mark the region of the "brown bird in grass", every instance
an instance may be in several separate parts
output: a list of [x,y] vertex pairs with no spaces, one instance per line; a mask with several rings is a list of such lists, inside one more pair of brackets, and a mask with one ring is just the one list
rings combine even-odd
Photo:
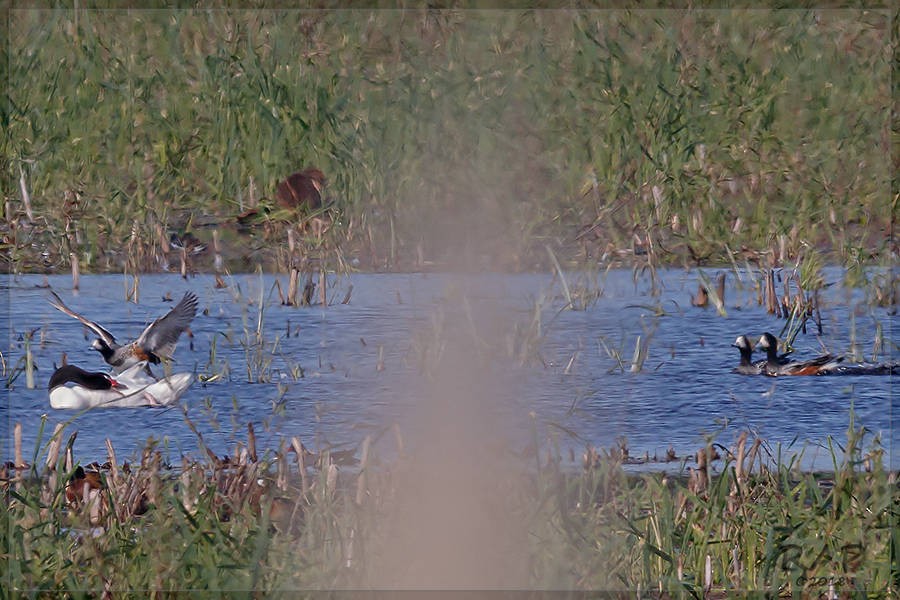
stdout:
[[[323,191],[326,179],[324,174],[319,168],[309,167],[303,170],[292,174],[278,183],[276,190],[278,204],[281,208],[289,210],[317,211],[323,207]],[[271,211],[268,207],[263,206],[246,210],[234,218],[239,227],[245,228],[251,226]]]
[[279,205],[286,209],[313,214],[301,220],[300,226],[301,232],[309,229],[315,238],[320,239],[331,223],[332,217],[327,211],[320,211],[324,206],[322,194],[325,182],[325,177],[321,170],[314,167],[309,167],[300,172],[294,173],[277,185],[277,193]]
[[65,489],[66,500],[70,503],[77,504],[85,497],[85,488],[92,490],[101,490],[103,486],[99,472],[93,471],[86,471],[79,465],[71,478]]
[[322,171],[314,167],[309,167],[299,172],[295,172],[279,183],[277,187],[277,194],[279,205],[288,209],[295,209],[304,208],[310,210],[317,210],[323,206],[322,193],[325,182],[325,176]]

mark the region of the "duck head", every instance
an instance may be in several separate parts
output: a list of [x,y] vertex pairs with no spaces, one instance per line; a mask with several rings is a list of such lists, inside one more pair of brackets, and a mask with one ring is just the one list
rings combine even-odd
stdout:
[[105,359],[109,359],[114,354],[114,349],[109,346],[104,340],[100,338],[96,338],[91,344],[91,348],[99,352]]
[[749,339],[746,335],[742,335],[737,337],[735,341],[731,346],[744,350],[749,349],[752,353],[753,347]]
[[767,350],[773,349],[777,349],[777,340],[771,333],[765,332],[760,338],[758,342],[758,346],[762,349]]
[[121,384],[106,373],[98,372],[88,372],[74,365],[64,365],[55,371],[51,377],[47,389],[52,390],[56,387],[69,383],[91,390],[96,390],[101,391],[121,387]]

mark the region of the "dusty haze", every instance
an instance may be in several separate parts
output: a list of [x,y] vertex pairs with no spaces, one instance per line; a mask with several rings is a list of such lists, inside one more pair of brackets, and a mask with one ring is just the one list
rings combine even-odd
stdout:
[[[396,498],[385,515],[379,515],[379,533],[368,549],[370,570],[363,587],[378,589],[526,589],[529,585],[527,525],[510,504],[510,493],[521,470],[520,459],[503,449],[513,434],[511,422],[503,416],[517,392],[503,376],[503,361],[490,346],[500,346],[503,324],[510,317],[472,296],[466,272],[485,271],[508,260],[497,243],[508,226],[496,201],[510,192],[474,188],[464,166],[458,169],[460,202],[449,201],[446,212],[422,224],[422,237],[441,243],[436,249],[459,275],[435,319],[435,330],[423,332],[433,358],[422,397],[399,398],[403,405],[415,407],[405,429],[406,455],[394,475]],[[498,236],[483,235],[492,229]]]

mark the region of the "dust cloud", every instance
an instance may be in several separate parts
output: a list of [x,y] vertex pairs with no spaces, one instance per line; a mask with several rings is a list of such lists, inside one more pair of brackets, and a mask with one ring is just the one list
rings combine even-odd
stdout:
[[467,189],[469,202],[431,222],[432,233],[423,222],[424,235],[457,242],[458,248],[449,247],[447,255],[456,258],[449,270],[458,274],[453,284],[458,293],[449,293],[441,314],[443,324],[432,337],[436,356],[422,397],[400,399],[415,412],[405,426],[406,458],[394,475],[395,495],[386,515],[380,515],[380,534],[369,548],[372,554],[368,576],[362,587],[384,590],[501,589],[525,589],[529,588],[528,529],[524,517],[516,509],[514,492],[524,471],[520,458],[508,450],[515,428],[507,417],[513,410],[510,401],[518,391],[503,371],[503,361],[494,348],[510,315],[499,314],[499,308],[478,300],[472,272],[492,269],[497,237],[473,235],[472,218],[477,215],[479,229],[503,230],[502,211],[471,204],[478,195]]

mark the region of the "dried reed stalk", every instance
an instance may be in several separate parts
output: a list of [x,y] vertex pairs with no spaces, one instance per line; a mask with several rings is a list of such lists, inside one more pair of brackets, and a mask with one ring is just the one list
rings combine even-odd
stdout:
[[708,459],[707,448],[702,448],[696,453],[697,469],[690,470],[690,479],[688,485],[690,491],[699,496],[705,493],[708,487],[709,482],[708,467]]
[[[22,452],[22,427],[21,423],[16,423],[14,427],[14,449],[15,467],[18,472],[25,468]],[[16,478],[19,478],[18,473]]]
[[212,234],[212,241],[214,257],[214,271],[218,274],[222,273],[224,265],[224,260],[221,254],[218,229],[213,229]]
[[118,490],[121,483],[116,454],[110,438],[106,438],[105,443],[107,450],[107,456],[110,467],[110,480],[114,489]]
[[252,422],[249,422],[248,425],[248,442],[247,440],[249,459],[254,463],[258,462],[258,458],[256,446],[256,440],[254,428]]
[[183,279],[187,279],[187,247],[182,247],[179,252],[180,258],[180,274]]
[[277,474],[276,485],[279,490],[283,491],[287,491],[287,462],[286,453],[282,444],[277,454]]
[[303,294],[301,304],[305,306],[309,306],[312,304],[312,300],[313,294],[315,290],[315,284],[312,279],[312,275],[308,275],[306,282],[304,286]]
[[33,353],[31,349],[31,344],[32,334],[28,333],[26,336],[25,369],[26,381],[26,389],[35,389],[34,370],[34,362]]
[[356,500],[356,505],[362,505],[367,487],[367,471],[369,456],[369,452],[371,441],[371,436],[366,436],[362,445],[359,474],[357,481]]
[[296,454],[299,473],[301,480],[301,488],[304,496],[309,492],[309,485],[306,472],[304,456],[304,448],[298,437],[291,437],[291,444]]
[[762,443],[760,439],[756,438],[748,454],[748,471],[752,473],[753,464],[758,454],[760,458],[759,463],[760,473],[763,469],[762,459],[762,455],[759,453],[759,449]]
[[765,290],[764,292],[766,309],[769,314],[778,314],[779,307],[775,290],[774,271],[773,269],[767,269],[765,272]]
[[72,278],[72,289],[78,291],[80,286],[80,279],[79,262],[77,256],[74,252],[70,252],[69,255],[71,268]]
[[24,170],[20,162],[19,167],[19,171],[20,175],[19,182],[23,203],[27,217],[30,223],[34,221],[33,211],[32,211],[30,195],[27,186]]
[[287,296],[286,300],[282,300],[282,304],[292,306],[296,306],[296,299],[298,290],[299,272],[297,268],[291,266]]
[[279,301],[281,305],[286,305],[285,297],[282,291],[282,288],[279,280],[277,278],[274,283],[274,286],[279,296]]
[[747,431],[743,431],[739,438],[737,446],[737,456],[735,464],[735,478],[739,486],[742,486],[746,478],[746,474],[744,470],[745,448],[748,435]]
[[718,300],[722,307],[724,307],[725,301],[725,287],[726,275],[724,272],[720,272],[717,277],[716,285],[716,289]]
[[49,471],[55,471],[58,460],[60,448],[62,443],[61,436],[65,426],[63,423],[57,423],[54,429],[49,446],[46,462],[46,466]]
[[65,457],[64,468],[66,472],[72,471],[74,464],[73,451],[73,447],[79,432],[75,431],[70,436],[67,442],[65,452]]

